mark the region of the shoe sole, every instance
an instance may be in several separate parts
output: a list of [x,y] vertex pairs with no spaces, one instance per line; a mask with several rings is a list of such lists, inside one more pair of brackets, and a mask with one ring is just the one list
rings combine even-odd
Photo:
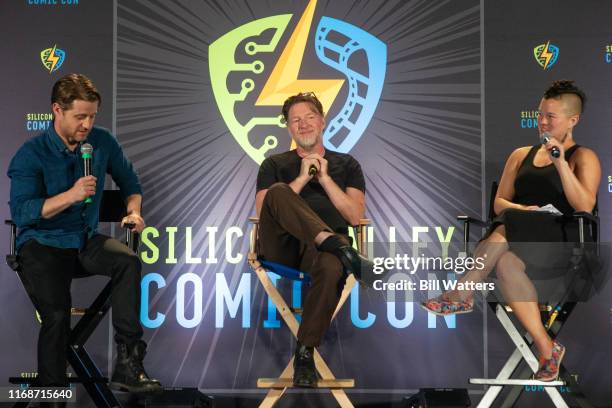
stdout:
[[473,312],[473,309],[464,311],[460,311],[445,313],[434,311],[426,307],[423,303],[419,303],[419,306],[426,311],[435,315],[445,317],[443,316],[448,316],[460,314],[465,314]]
[[547,378],[541,379],[543,378],[538,379],[534,377],[536,380],[544,382],[549,382],[554,381],[558,379],[560,373],[559,373],[561,365],[561,363],[564,357],[566,350],[565,348],[564,348],[558,361],[558,367],[559,369],[555,377]]

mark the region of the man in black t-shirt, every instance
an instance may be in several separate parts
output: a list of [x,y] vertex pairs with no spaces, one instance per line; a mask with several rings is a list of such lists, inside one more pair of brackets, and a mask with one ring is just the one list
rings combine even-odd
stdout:
[[312,278],[312,284],[306,298],[301,322],[298,333],[298,342],[294,362],[294,385],[300,387],[314,387],[318,381],[313,357],[313,348],[319,346],[339,300],[346,277],[346,272],[351,272],[360,280],[362,270],[372,270],[372,264],[351,247],[348,235],[348,226],[358,224],[365,212],[365,181],[359,164],[351,155],[324,150],[322,136],[325,123],[322,105],[313,93],[300,93],[289,98],[284,102],[283,113],[289,133],[297,146],[295,150],[269,157],[261,164],[257,180],[256,209],[260,218],[259,229],[258,252],[262,258],[308,272]]

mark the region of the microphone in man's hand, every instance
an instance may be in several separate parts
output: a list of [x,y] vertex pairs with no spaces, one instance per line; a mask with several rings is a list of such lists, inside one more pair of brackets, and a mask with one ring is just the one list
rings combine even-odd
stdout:
[[311,164],[308,171],[309,176],[315,176],[318,172],[318,171],[317,167],[313,164]]
[[[548,132],[544,132],[544,133],[540,135],[540,141],[542,145],[547,144],[550,140],[551,138],[549,133]],[[551,156],[555,158],[559,158],[560,156],[560,150],[555,145],[551,150]]]
[[[80,149],[81,155],[83,161],[84,177],[92,175],[91,166],[93,151],[92,145],[88,143],[82,144]],[[87,197],[84,202],[86,203],[90,203],[93,201],[91,197]]]

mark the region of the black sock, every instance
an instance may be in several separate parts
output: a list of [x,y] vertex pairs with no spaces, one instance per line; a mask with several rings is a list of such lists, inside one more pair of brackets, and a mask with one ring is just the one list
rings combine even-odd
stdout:
[[345,238],[337,234],[334,234],[325,239],[318,247],[319,250],[325,252],[333,253],[340,247],[349,245]]

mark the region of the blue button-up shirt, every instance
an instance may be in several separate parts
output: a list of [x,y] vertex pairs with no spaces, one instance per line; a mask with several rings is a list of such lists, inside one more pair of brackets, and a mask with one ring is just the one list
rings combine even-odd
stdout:
[[142,194],[140,183],[132,165],[125,156],[120,145],[112,134],[106,129],[93,127],[86,141],[93,146],[92,173],[97,179],[96,193],[91,204],[75,203],[58,214],[48,219],[42,218],[41,211],[45,200],[70,189],[79,178],[83,176],[83,161],[80,156],[80,146],[73,152],[68,149],[51,125],[48,130],[29,140],[20,148],[12,159],[7,173],[11,180],[10,199],[10,206],[12,218],[18,228],[17,245],[18,250],[27,240],[36,239],[40,244],[61,248],[82,248],[87,238],[96,233],[99,217],[99,211],[106,173],[110,174],[119,187],[124,198],[134,194]]

